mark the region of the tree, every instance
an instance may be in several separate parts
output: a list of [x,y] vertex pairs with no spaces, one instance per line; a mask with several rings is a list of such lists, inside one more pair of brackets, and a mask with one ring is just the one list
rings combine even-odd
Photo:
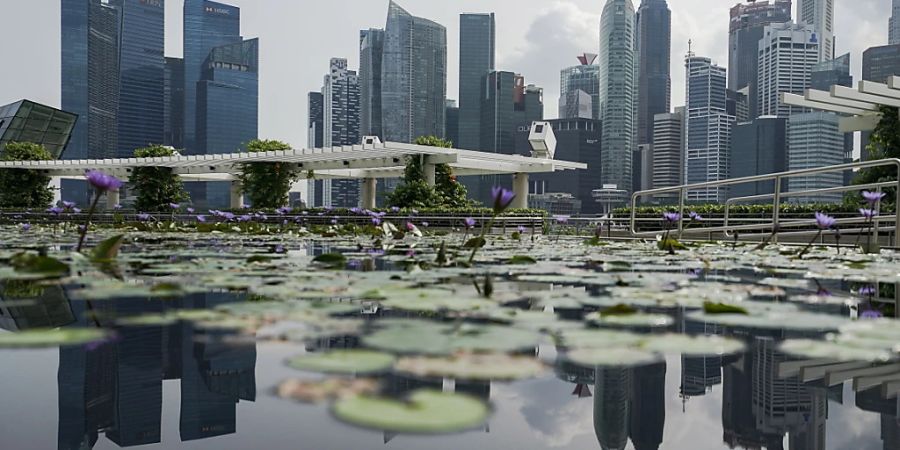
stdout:
[[[138,211],[148,212],[155,211],[169,211],[169,204],[185,202],[189,197],[179,177],[173,173],[172,168],[162,167],[137,167],[133,171],[130,181],[137,192],[135,207]],[[175,155],[174,149],[157,145],[135,150],[134,156],[138,158],[165,157]]]
[[[472,202],[467,199],[467,192],[464,186],[455,179],[449,164],[439,164],[435,166],[435,186],[428,185],[422,165],[424,158],[414,157],[408,160],[402,182],[388,198],[388,206],[406,208],[459,208],[471,206]],[[445,148],[451,148],[452,144],[448,141],[434,136],[423,136],[416,140],[414,144]]]
[[[879,109],[882,116],[871,136],[868,148],[869,154],[869,160],[876,160],[892,158],[900,158],[900,116],[898,116],[898,108],[890,107],[881,105]],[[884,166],[860,170],[853,183],[859,185],[892,181],[896,181],[898,174],[894,166]],[[890,204],[894,204],[895,189],[889,188],[883,190],[889,193],[884,202]]]
[[[0,207],[9,208],[44,208],[50,205],[54,196],[52,190],[49,186],[50,178],[36,170],[6,169],[0,171]],[[6,145],[1,160],[6,161],[38,161],[55,159],[41,144],[26,142],[11,142]]]
[[[299,180],[300,170],[291,164],[279,162],[260,162],[242,164],[242,172],[239,176],[245,194],[254,207],[275,209],[287,205],[289,201],[289,193],[292,185]],[[247,151],[252,153],[287,150],[291,148],[288,144],[275,140],[252,140],[247,147]]]

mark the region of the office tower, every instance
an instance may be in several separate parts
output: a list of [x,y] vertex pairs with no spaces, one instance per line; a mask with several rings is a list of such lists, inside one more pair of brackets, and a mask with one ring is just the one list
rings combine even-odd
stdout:
[[893,0],[892,5],[892,14],[889,20],[889,44],[900,44],[900,0]]
[[[236,152],[245,149],[247,144],[258,136],[258,119],[259,39],[251,39],[214,48],[210,52],[205,62],[201,80],[197,85],[197,97],[196,148],[202,149],[203,154]],[[191,192],[193,203],[201,207],[228,207],[230,200],[229,183],[207,183],[205,197],[195,188]]]
[[783,104],[780,100],[780,94],[785,93],[803,94],[810,85],[811,68],[818,62],[818,54],[819,45],[813,29],[810,25],[787,23],[766,26],[764,38],[760,40],[759,46],[757,106],[759,115],[773,115],[786,118],[792,114],[804,112],[803,108]]
[[656,114],[666,113],[670,111],[671,82],[670,78],[671,28],[671,13],[665,0],[643,0],[637,12],[638,86],[637,90],[638,102],[637,145],[653,143],[654,118]]
[[[360,111],[359,80],[355,71],[348,70],[347,60],[342,58],[332,58],[330,62],[330,73],[324,77],[324,82],[322,90],[324,111],[323,118],[323,141],[325,147],[329,147],[360,144],[361,140],[359,121]],[[324,202],[322,206],[328,207],[349,208],[358,206],[359,200],[359,183],[355,180],[324,180],[323,187]]]
[[631,400],[633,389],[633,375],[631,369],[622,367],[597,367],[595,371],[594,409],[593,418],[595,434],[602,449],[607,450],[625,450],[628,441],[631,409]]
[[167,57],[165,61],[164,112],[165,120],[163,145],[169,146],[179,149],[184,149],[184,59]]
[[[563,69],[560,76],[560,90],[559,115],[560,119],[579,118],[587,118],[599,120],[600,115],[599,82],[600,66],[595,64],[598,55],[585,53],[577,57],[580,64]],[[590,101],[585,101],[584,96],[588,97]],[[585,110],[589,111],[590,115],[586,115]]]
[[456,100],[447,99],[445,103],[445,125],[446,135],[445,139],[450,142],[451,142],[454,148],[459,148],[458,144],[459,140],[459,121],[460,117],[459,110]]
[[818,62],[834,59],[834,0],[797,0],[797,18],[796,22],[799,24],[806,24],[812,27],[815,34],[815,38],[819,45]]
[[384,140],[396,142],[412,142],[422,136],[444,137],[444,113],[446,94],[447,60],[447,49],[446,28],[432,21],[413,16],[392,0],[390,3],[385,31],[385,38],[382,65],[382,117]]
[[746,122],[750,120],[749,105],[748,88],[745,88],[740,91],[734,91],[729,88],[726,92],[726,112],[730,115],[735,116],[736,122],[741,123]]
[[384,45],[384,30],[373,28],[360,31],[360,67],[358,76],[360,89],[360,136],[374,136],[383,137],[382,128],[382,57]]
[[[545,195],[555,204],[564,203],[562,198],[555,197],[555,194],[570,194],[581,206],[580,210],[571,213],[594,214],[601,214],[601,205],[592,198],[592,191],[600,187],[597,183],[597,176],[600,172],[601,152],[602,122],[587,118],[561,119],[549,120],[557,141],[556,159],[584,163],[588,165],[588,169],[565,173],[533,174],[530,180],[532,194]],[[528,140],[530,128],[518,128],[516,135],[516,154],[528,155],[532,149]]]
[[[813,66],[811,70],[811,77],[810,88],[825,91],[830,91],[831,87],[835,85],[849,87],[853,87],[853,78],[850,72],[850,54],[848,53],[832,60],[822,62]],[[845,162],[849,162],[853,161],[854,139],[854,133],[845,133],[844,146]],[[853,173],[849,171],[847,174],[848,182]],[[863,133],[865,144],[868,133]]]
[[750,119],[757,117],[756,91],[758,72],[759,41],[764,37],[764,28],[770,24],[787,22],[791,21],[791,0],[765,0],[738,4],[731,8],[730,13],[729,36],[729,71],[728,88],[735,91],[745,88],[749,88],[747,94],[750,99]]
[[[739,178],[787,171],[787,138],[786,133],[787,119],[770,116],[764,116],[745,123],[739,123],[735,126],[732,136],[732,143],[730,155],[730,178]],[[729,188],[729,197],[733,198],[774,193],[774,182],[770,180],[759,182],[734,185]]]
[[633,387],[631,403],[629,435],[635,450],[658,450],[663,442],[663,437],[666,412],[665,402],[666,398],[665,387],[666,361],[633,368]]
[[635,116],[634,111],[636,95],[635,61],[635,11],[631,0],[608,0],[602,12],[600,29],[599,80],[599,98],[601,117],[603,123],[602,158],[600,184],[612,186],[627,193],[632,192],[632,154],[635,148]]
[[[735,117],[727,113],[726,69],[712,63],[711,59],[690,54],[686,58],[687,84],[686,97],[687,101],[685,139],[686,144],[685,161],[685,182],[690,184],[728,179],[728,154]],[[721,202],[728,188],[714,187],[688,191],[687,200],[694,202]]]
[[198,86],[203,77],[206,61],[213,48],[235,43],[241,42],[240,29],[240,9],[226,4],[203,0],[185,0],[183,10],[183,20],[184,32],[183,36],[185,95],[184,110],[185,123],[184,128],[184,142],[186,151],[191,154],[204,154],[207,150],[199,146],[198,128],[197,123],[199,115],[198,96]]
[[[481,101],[485,78],[489,73],[495,71],[496,35],[495,17],[493,13],[487,14],[460,14],[459,68],[459,119],[458,142],[455,142],[455,147],[464,149],[481,150]],[[448,135],[454,131],[446,130]]]
[[26,100],[21,100],[7,105],[0,105],[0,156],[5,152],[6,144],[14,142],[29,142],[42,145],[54,158],[62,158],[71,139],[75,125],[80,118],[75,114]]
[[[322,92],[310,92],[308,95],[308,118],[307,122],[308,138],[307,148],[324,148],[324,97]],[[323,184],[324,180],[314,180],[312,179],[308,181],[308,192],[307,205],[311,207],[324,205],[324,193]]]
[[[651,189],[682,185],[684,181],[684,149],[685,107],[677,107],[674,112],[654,115],[654,142],[652,146],[652,173],[650,177]],[[658,194],[654,197],[654,201],[664,204],[678,204],[678,196],[676,192]]]
[[114,403],[112,423],[105,433],[107,438],[121,447],[126,447],[159,443],[161,438],[162,390],[162,327],[150,327],[124,328],[118,331],[119,340],[116,344],[116,357],[114,389]]
[[[819,112],[791,115],[788,121],[788,170],[800,170],[841,164],[845,162],[845,136],[840,131],[840,116],[831,113]],[[792,177],[787,181],[790,191],[802,191],[843,186],[844,176],[839,171],[801,177]],[[803,202],[840,202],[843,197],[840,193],[801,197],[792,197],[790,201]]]

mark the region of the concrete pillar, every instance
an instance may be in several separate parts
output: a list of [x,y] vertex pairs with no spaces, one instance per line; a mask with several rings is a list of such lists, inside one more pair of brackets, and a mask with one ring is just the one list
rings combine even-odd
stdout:
[[425,178],[429,186],[435,186],[436,180],[436,165],[428,163],[426,158],[426,162],[423,167]]
[[120,204],[120,191],[106,191],[107,207],[108,210],[114,210],[116,206]]
[[232,180],[230,188],[230,209],[235,210],[241,209],[243,206],[243,200],[242,183],[238,180]]
[[370,210],[376,208],[376,192],[377,180],[374,178],[365,178],[362,182],[361,197],[362,201],[361,208]]
[[513,189],[516,196],[510,207],[520,209],[528,208],[529,180],[529,175],[526,173],[516,173],[513,178]]

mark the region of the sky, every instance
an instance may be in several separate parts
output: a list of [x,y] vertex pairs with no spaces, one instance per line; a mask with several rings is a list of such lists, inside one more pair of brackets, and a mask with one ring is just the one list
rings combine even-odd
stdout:
[[[300,149],[306,145],[307,92],[320,90],[331,57],[346,57],[352,69],[358,68],[358,30],[374,27],[384,28],[389,0],[225,0],[242,8],[242,33],[246,38],[259,37],[261,48],[259,133],[261,138],[283,140]],[[398,0],[410,13],[437,21],[448,28],[448,98],[456,99],[458,90],[458,14],[465,12],[495,12],[498,31],[497,46],[497,69],[522,73],[527,82],[544,88],[545,118],[557,117],[560,69],[577,64],[576,56],[584,52],[598,53],[600,16],[604,0]],[[0,105],[26,98],[58,107],[60,102],[60,0],[0,0],[0,61],[4,61],[0,76]],[[683,59],[690,39],[696,54],[710,57],[720,65],[727,66],[729,8],[737,1],[709,0],[668,0],[672,15],[672,106],[683,105],[684,89]],[[851,53],[854,77],[859,78],[862,52],[868,47],[886,44],[890,0],[836,0],[836,54]],[[166,56],[182,56],[182,0],[166,0]]]

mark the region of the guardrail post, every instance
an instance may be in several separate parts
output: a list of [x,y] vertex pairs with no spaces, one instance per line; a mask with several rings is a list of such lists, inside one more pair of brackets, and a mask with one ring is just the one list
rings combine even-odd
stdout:
[[[776,176],[775,179],[774,193],[773,208],[773,221],[772,225],[774,230],[778,230],[780,225],[780,213],[781,191],[781,176]],[[772,242],[777,244],[777,232],[773,233]]]
[[684,216],[685,201],[685,197],[686,193],[683,187],[679,191],[679,211],[680,219],[678,223],[679,239],[680,239],[683,232]]
[[[900,243],[898,240],[900,240],[900,160],[894,160],[897,166],[898,172],[898,178],[895,195],[895,228],[893,240],[892,245],[896,248]],[[896,308],[897,304],[894,309],[900,309],[900,308]]]

